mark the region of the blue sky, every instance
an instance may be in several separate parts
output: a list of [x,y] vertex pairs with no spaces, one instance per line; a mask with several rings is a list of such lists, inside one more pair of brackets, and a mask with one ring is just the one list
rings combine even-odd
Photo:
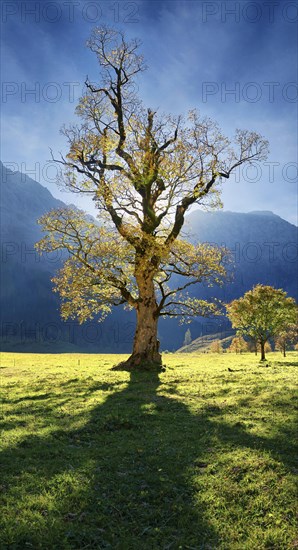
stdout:
[[2,116],[1,160],[6,164],[26,172],[49,188],[54,195],[67,202],[74,202],[87,210],[89,204],[78,197],[61,193],[54,184],[55,169],[48,161],[50,147],[55,152],[66,152],[66,142],[59,132],[61,125],[75,121],[74,109],[87,73],[91,81],[96,79],[98,69],[96,58],[84,45],[93,27],[104,23],[122,29],[131,37],[139,37],[143,44],[142,49],[149,68],[140,78],[140,93],[146,105],[166,111],[182,114],[195,107],[219,122],[224,133],[231,136],[236,128],[246,128],[258,131],[270,141],[270,155],[265,165],[238,173],[223,185],[224,209],[242,212],[254,210],[271,210],[293,223],[297,223],[297,34],[298,2],[191,1],[89,2],[82,1],[36,2],[22,1],[2,2]]

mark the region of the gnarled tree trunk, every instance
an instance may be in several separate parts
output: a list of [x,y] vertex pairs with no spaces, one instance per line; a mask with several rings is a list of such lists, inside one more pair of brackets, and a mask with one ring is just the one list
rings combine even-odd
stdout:
[[158,317],[158,310],[153,279],[154,275],[154,270],[141,262],[136,266],[135,275],[139,291],[139,299],[136,308],[137,322],[132,354],[126,362],[126,366],[130,368],[138,367],[143,368],[157,368],[162,366],[162,358],[159,349],[159,342],[157,337]]
[[155,307],[152,307],[152,303],[141,303],[137,309],[137,323],[133,346],[133,351],[131,356],[127,362],[132,366],[139,366],[143,364],[145,366],[161,365],[161,355],[159,352],[159,343],[157,337],[157,325],[158,319],[155,315]]

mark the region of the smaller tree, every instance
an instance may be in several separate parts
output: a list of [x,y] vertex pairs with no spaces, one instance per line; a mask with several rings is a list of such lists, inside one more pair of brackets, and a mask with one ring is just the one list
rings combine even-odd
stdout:
[[192,338],[190,329],[188,328],[185,333],[184,342],[183,341],[183,346],[187,346],[188,345],[192,342]]
[[212,342],[209,349],[211,353],[221,353],[223,352],[223,348],[221,343],[220,340],[217,339]]
[[237,354],[240,353],[240,354],[243,352],[248,351],[248,347],[247,343],[242,336],[235,336],[230,344],[229,351],[234,352]]
[[281,289],[276,289],[272,287],[258,284],[250,291],[245,293],[243,297],[235,300],[226,306],[228,316],[237,332],[238,335],[246,335],[257,343],[260,346],[262,362],[266,359],[265,354],[265,344],[271,338],[275,338],[283,328],[287,324],[296,322],[297,314],[297,306],[295,300],[287,295],[287,293]]
[[284,357],[286,357],[286,352],[287,348],[290,344],[294,344],[297,341],[298,337],[298,325],[294,323],[293,323],[286,326],[280,331],[275,339],[275,345],[276,349],[280,350]]

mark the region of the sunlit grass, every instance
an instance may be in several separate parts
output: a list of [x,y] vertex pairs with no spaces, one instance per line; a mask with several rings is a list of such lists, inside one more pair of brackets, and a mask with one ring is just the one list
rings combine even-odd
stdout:
[[71,354],[51,355],[3,353],[1,357],[1,479],[0,483],[1,519],[0,548],[81,549],[85,548],[138,549],[287,549],[298,547],[295,523],[297,516],[295,482],[298,466],[295,462],[295,442],[297,406],[295,390],[298,354],[293,352],[286,357],[272,353],[268,355],[268,367],[261,366],[254,355],[208,354],[165,354],[167,369],[159,375],[115,371],[110,368],[126,357],[117,355],[81,355]]

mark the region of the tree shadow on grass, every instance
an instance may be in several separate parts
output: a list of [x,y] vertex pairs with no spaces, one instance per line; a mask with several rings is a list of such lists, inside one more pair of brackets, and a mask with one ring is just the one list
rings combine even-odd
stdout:
[[[133,372],[125,389],[109,395],[103,404],[94,407],[86,424],[75,428],[55,429],[43,437],[30,435],[15,447],[2,451],[2,472],[7,472],[2,487],[5,513],[3,517],[6,526],[0,536],[1,548],[39,548],[80,549],[87,548],[132,550],[160,548],[165,549],[192,548],[199,549],[218,548],[218,536],[207,517],[206,503],[194,483],[194,477],[208,468],[208,452],[215,440],[239,447],[274,450],[274,441],[249,434],[240,426],[231,426],[219,420],[220,409],[214,406],[201,409],[197,414],[192,414],[186,405],[174,398],[158,395],[160,382],[158,374]],[[281,459],[287,461],[286,449]],[[14,515],[8,517],[9,506]]]
[[[26,438],[15,447],[3,451],[1,459],[6,474],[3,495],[7,511],[10,505],[16,515],[6,519],[6,529],[2,530],[2,547],[23,548],[30,545],[36,548],[111,548],[115,549],[164,548],[176,548],[180,545],[199,548],[216,547],[217,535],[204,517],[204,508],[192,485],[192,470],[208,443],[208,436],[204,427],[189,411],[185,405],[167,397],[159,396],[157,392],[160,382],[158,373],[131,373],[130,382],[124,390],[110,394],[103,403],[93,409],[88,422],[76,429],[56,429],[44,437],[33,435]],[[111,385],[105,385],[104,390],[111,390]],[[193,445],[194,431],[197,445]]]
[[285,361],[278,361],[274,360],[273,365],[275,366],[290,367],[295,366],[293,367],[298,367],[298,361],[296,361],[291,358],[287,358],[283,360]]

